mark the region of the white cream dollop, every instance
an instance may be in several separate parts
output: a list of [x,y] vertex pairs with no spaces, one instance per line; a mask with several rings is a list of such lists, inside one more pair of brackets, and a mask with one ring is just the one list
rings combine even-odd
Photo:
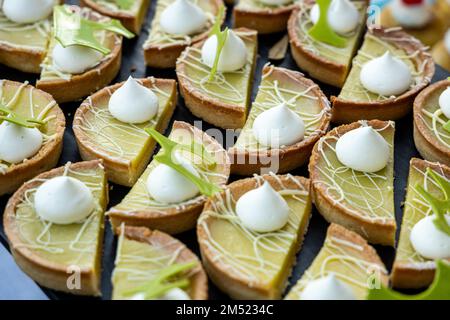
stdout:
[[208,20],[206,15],[200,7],[189,0],[175,0],[162,11],[160,18],[160,25],[163,31],[170,34],[181,35],[192,35],[202,30],[205,26]]
[[439,105],[441,110],[445,116],[449,119],[450,119],[450,86],[449,86],[440,94],[439,99]]
[[303,300],[356,300],[356,297],[353,292],[351,288],[345,283],[341,281],[333,274],[328,274],[330,275],[314,280],[310,281],[306,286],[301,294],[300,299]]
[[263,185],[244,194],[239,198],[236,204],[236,213],[245,227],[256,232],[269,232],[278,230],[284,227],[287,222],[288,222],[290,209],[287,203],[279,193],[273,189],[271,185],[266,181]]
[[[247,50],[244,41],[232,30],[228,30],[226,41],[220,55],[217,69],[221,72],[232,72],[241,69],[247,62]],[[211,68],[214,64],[215,57],[218,43],[216,34],[208,38],[202,46],[201,55],[202,62],[206,65]]]
[[142,85],[136,80],[130,76],[126,82],[111,95],[108,107],[112,116],[120,121],[127,123],[137,124],[146,122],[152,119],[158,113],[158,98],[152,90]]
[[[190,296],[183,290],[179,288],[173,288],[165,293],[161,296],[155,299],[156,300],[191,300]],[[137,293],[130,298],[130,300],[145,300],[145,295],[142,293]]]
[[444,45],[446,49],[448,54],[450,55],[450,29],[448,29],[445,35],[444,40]]
[[10,20],[17,23],[31,23],[39,21],[45,19],[52,13],[55,2],[54,0],[4,0],[2,9],[6,17]]
[[395,95],[400,95],[409,89],[412,79],[411,70],[403,61],[395,57],[387,50],[383,55],[369,61],[362,66],[360,74],[360,80],[363,86],[368,90],[374,93],[389,97]]
[[[199,192],[198,187],[190,180],[174,169],[164,164],[158,164],[150,173],[147,179],[147,189],[152,198],[161,203],[178,203],[194,198]],[[176,161],[191,173],[199,177],[199,173],[195,168],[188,160],[177,154],[174,155]]]
[[389,145],[383,137],[375,130],[369,126],[363,126],[347,132],[338,139],[335,149],[338,160],[346,166],[357,171],[368,172],[376,172],[386,167],[390,156],[390,149]]
[[264,111],[255,118],[252,128],[252,132],[256,139],[260,144],[274,148],[291,145],[301,140],[303,140],[305,131],[305,126],[301,117],[296,113],[289,109],[289,108],[284,102],[282,104]]
[[390,6],[391,12],[395,20],[402,26],[408,28],[419,28],[425,26],[432,18],[432,13],[430,5],[426,3],[428,1],[424,1],[419,4],[406,4],[401,0],[393,0]]
[[46,181],[36,191],[34,199],[34,203],[36,212],[42,219],[57,224],[70,224],[82,221],[91,214],[95,207],[95,203],[93,195],[90,189],[82,182],[75,178],[67,176],[59,176]]
[[[438,229],[433,222],[436,216],[430,215],[417,222],[412,229],[410,235],[410,241],[415,251],[425,258],[430,259],[445,259],[450,258],[450,236]],[[446,216],[447,223],[450,224],[450,217]]]
[[[346,34],[351,32],[356,29],[359,23],[360,19],[360,15],[358,10],[352,2],[348,0],[332,0],[329,8],[327,14],[328,22],[331,28],[336,32],[340,34]],[[320,10],[318,4],[314,4],[310,12],[311,21],[316,24],[319,19],[320,15]]]
[[0,124],[0,160],[2,160],[12,164],[16,164],[35,155],[40,149],[43,142],[43,138],[41,132],[36,128],[27,128],[5,121]]
[[103,57],[102,53],[98,51],[88,47],[77,45],[69,46],[65,48],[58,42],[57,42],[53,49],[52,54],[53,63],[56,68],[61,71],[71,74],[81,74],[87,70],[92,68],[99,64]]

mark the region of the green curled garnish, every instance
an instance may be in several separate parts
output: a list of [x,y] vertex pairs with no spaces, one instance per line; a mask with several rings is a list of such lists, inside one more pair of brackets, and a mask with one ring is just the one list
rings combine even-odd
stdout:
[[33,118],[27,118],[19,115],[14,112],[6,107],[0,106],[0,120],[6,121],[26,128],[35,128],[40,126],[44,124],[44,122],[40,120]]
[[216,36],[217,40],[217,48],[215,57],[214,62],[209,75],[208,81],[212,81],[217,71],[219,61],[221,53],[225,44],[228,34],[228,30],[227,26],[222,32],[221,30],[221,26],[225,9],[223,5],[221,5],[213,26],[210,33],[210,36]]
[[346,39],[338,35],[331,27],[328,22],[328,10],[331,4],[331,0],[316,0],[316,2],[319,7],[319,18],[317,22],[308,32],[308,33],[313,39],[317,41],[326,43],[341,48],[345,47],[347,42]]

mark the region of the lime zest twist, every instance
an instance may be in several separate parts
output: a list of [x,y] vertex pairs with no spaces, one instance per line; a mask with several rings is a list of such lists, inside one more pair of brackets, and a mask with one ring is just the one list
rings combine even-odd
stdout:
[[408,295],[396,292],[391,289],[383,287],[379,289],[374,288],[369,290],[367,298],[369,300],[450,300],[450,264],[441,260],[436,260],[436,270],[434,279],[432,283],[428,289],[421,293],[416,295]]
[[124,293],[127,296],[132,296],[136,294],[143,293],[144,295],[144,299],[148,300],[157,298],[161,296],[170,290],[176,288],[185,288],[189,286],[189,280],[186,278],[182,278],[177,280],[169,281],[179,275],[197,266],[199,264],[195,261],[182,264],[173,264],[165,268],[158,273],[154,278],[140,286]]
[[227,26],[222,32],[221,30],[221,26],[225,9],[224,5],[221,5],[213,26],[210,33],[210,36],[216,36],[217,40],[217,48],[214,60],[214,62],[209,75],[208,82],[213,80],[218,68],[219,59],[227,38],[228,34],[228,30]]
[[20,116],[9,109],[3,106],[0,106],[0,120],[6,121],[26,128],[35,128],[40,126],[44,124],[44,121],[39,120],[34,118],[27,118]]
[[108,48],[103,46],[95,37],[94,33],[99,30],[105,30],[110,31],[128,38],[133,38],[134,34],[129,31],[122,25],[120,21],[113,19],[104,22],[94,21],[81,17],[80,13],[72,11],[69,6],[62,5],[54,7],[54,31],[56,40],[64,47],[75,45],[79,45],[91,48],[100,52],[105,55],[109,54],[111,50]]
[[313,39],[317,41],[326,43],[340,48],[345,47],[347,42],[346,39],[338,35],[331,27],[328,22],[328,10],[331,4],[331,0],[316,0],[317,5],[318,3],[320,13],[317,23],[307,32]]
[[441,176],[431,169],[427,167],[426,172],[439,186],[444,196],[443,200],[437,198],[430,193],[424,189],[422,185],[416,185],[415,188],[418,193],[430,204],[432,211],[435,215],[435,219],[433,221],[436,227],[443,232],[450,236],[450,227],[446,220],[446,216],[447,212],[450,212],[450,182]]
[[198,177],[181,165],[173,161],[173,156],[174,152],[184,150],[201,157],[202,161],[210,168],[216,165],[215,159],[206,151],[204,146],[193,141],[190,145],[179,144],[167,138],[152,128],[146,128],[145,131],[161,145],[161,150],[154,158],[155,160],[172,168],[194,183],[202,194],[210,197],[215,193],[221,191],[221,188],[214,184],[204,180]]

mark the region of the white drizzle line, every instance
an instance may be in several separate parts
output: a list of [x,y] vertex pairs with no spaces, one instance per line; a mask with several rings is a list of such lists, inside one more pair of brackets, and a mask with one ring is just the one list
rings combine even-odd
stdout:
[[[429,130],[433,132],[434,136],[447,148],[450,148],[450,136],[442,127],[448,121],[440,108],[436,108],[435,112],[431,112],[423,108],[421,111],[422,114],[418,114],[422,121]],[[424,115],[431,121],[427,121],[423,116]]]

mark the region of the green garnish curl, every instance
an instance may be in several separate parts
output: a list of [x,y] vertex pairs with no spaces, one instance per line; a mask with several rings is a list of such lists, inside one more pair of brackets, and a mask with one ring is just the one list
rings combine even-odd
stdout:
[[415,186],[416,191],[429,203],[434,214],[435,218],[433,221],[436,227],[443,232],[450,236],[450,227],[446,220],[446,216],[447,212],[450,212],[450,182],[445,179],[429,168],[427,168],[426,172],[439,186],[444,196],[443,200],[437,198],[427,191],[420,185]]
[[70,7],[62,5],[54,7],[54,30],[56,40],[60,42],[63,47],[74,45],[79,45],[91,48],[100,52],[105,55],[109,54],[111,50],[108,48],[103,46],[95,37],[95,32],[101,30],[107,30],[121,35],[127,38],[133,38],[134,34],[129,31],[118,20],[112,19],[105,22],[93,21],[82,17],[78,12],[74,12],[70,10]]
[[154,158],[155,160],[172,168],[194,183],[202,194],[210,197],[215,193],[221,191],[221,188],[212,183],[205,181],[193,174],[183,166],[173,161],[174,152],[184,150],[201,157],[202,161],[209,167],[214,167],[216,163],[215,159],[206,151],[203,145],[193,142],[189,145],[179,144],[167,138],[152,128],[146,128],[145,131],[159,143],[162,149]]
[[320,13],[317,23],[307,32],[313,39],[317,41],[326,43],[340,48],[345,47],[347,42],[346,39],[338,35],[330,26],[328,22],[328,10],[331,4],[331,0],[316,0],[317,5],[318,3]]
[[198,263],[195,261],[183,264],[173,264],[162,270],[157,274],[155,278],[140,286],[125,293],[125,295],[130,296],[140,293],[144,293],[144,299],[148,300],[157,298],[161,296],[170,290],[176,288],[185,288],[189,286],[189,280],[185,278],[177,280],[172,280],[177,276],[195,267]]
[[32,118],[27,118],[20,116],[9,109],[5,107],[1,106],[0,107],[0,120],[6,121],[26,128],[35,128],[40,126],[44,124],[44,122],[40,120]]
[[222,32],[221,30],[221,26],[225,9],[222,4],[217,15],[213,26],[210,33],[210,36],[216,36],[217,40],[217,48],[215,57],[214,62],[209,75],[208,81],[212,81],[217,71],[219,61],[221,53],[226,42],[228,34],[228,30],[227,26]]

